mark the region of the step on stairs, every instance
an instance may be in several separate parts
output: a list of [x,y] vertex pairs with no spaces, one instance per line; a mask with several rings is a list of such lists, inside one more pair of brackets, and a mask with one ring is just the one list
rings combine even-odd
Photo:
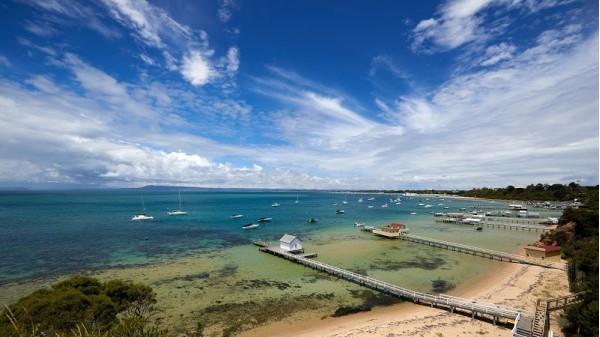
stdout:
[[532,328],[533,324],[533,318],[524,316],[521,316],[521,317],[518,321],[514,331],[513,332],[512,337],[530,337],[531,335]]
[[547,302],[538,300],[538,301],[533,322],[532,332],[531,337],[546,337],[546,329],[547,307]]

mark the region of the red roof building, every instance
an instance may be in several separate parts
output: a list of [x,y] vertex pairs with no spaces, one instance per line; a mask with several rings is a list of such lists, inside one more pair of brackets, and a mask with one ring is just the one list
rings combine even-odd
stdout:
[[562,247],[556,246],[543,245],[545,246],[529,246],[525,247],[525,251],[527,256],[544,259],[551,258],[560,260],[561,248]]

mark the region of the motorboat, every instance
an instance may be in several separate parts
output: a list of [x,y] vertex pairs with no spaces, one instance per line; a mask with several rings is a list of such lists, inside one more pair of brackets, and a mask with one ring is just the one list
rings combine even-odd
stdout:
[[275,203],[270,206],[274,207],[278,207],[281,205],[279,203]]
[[235,213],[237,214],[233,214],[229,217],[233,219],[244,217],[242,216],[244,215],[240,214]]
[[247,224],[243,226],[242,225],[242,229],[254,229],[259,227],[260,225],[258,224],[250,223],[248,224]]
[[343,214],[344,212],[344,210],[337,210],[336,209],[335,214]]
[[365,223],[361,223],[355,222],[354,225],[356,227],[364,227],[365,225]]
[[268,217],[263,217],[257,220],[259,222],[267,222],[272,220],[272,218]]

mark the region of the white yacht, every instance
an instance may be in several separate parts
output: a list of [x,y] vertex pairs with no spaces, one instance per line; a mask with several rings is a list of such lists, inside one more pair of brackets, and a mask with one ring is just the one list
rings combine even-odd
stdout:
[[187,215],[187,211],[183,211],[181,205],[181,194],[179,190],[179,209],[175,210],[168,211],[167,214],[170,216],[174,216]]
[[133,216],[131,220],[134,221],[143,221],[152,220],[154,219],[153,216],[146,215],[145,212],[145,207],[143,197],[141,199],[142,204],[142,208],[143,212],[141,213],[139,213]]
[[136,214],[132,219],[132,221],[138,221],[153,220],[154,218],[153,216],[149,216],[145,214],[141,213],[140,214]]

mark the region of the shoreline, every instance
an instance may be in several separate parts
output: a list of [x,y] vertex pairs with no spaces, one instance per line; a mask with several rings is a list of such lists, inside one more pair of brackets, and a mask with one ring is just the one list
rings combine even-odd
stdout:
[[[510,336],[512,326],[494,325],[483,320],[473,319],[468,315],[451,313],[445,310],[407,302],[385,307],[376,307],[372,311],[359,313],[336,318],[329,317],[318,321],[281,321],[241,332],[235,336],[244,337],[273,336],[282,337],[309,337],[313,336],[342,337],[371,336],[419,336],[428,337],[468,335],[480,335],[506,337]],[[491,303],[511,306],[533,311],[538,297],[554,297],[568,294],[568,284],[565,272],[533,266],[509,263],[505,263],[498,268],[493,269],[474,279],[468,281],[449,293],[454,296],[480,300]]]

